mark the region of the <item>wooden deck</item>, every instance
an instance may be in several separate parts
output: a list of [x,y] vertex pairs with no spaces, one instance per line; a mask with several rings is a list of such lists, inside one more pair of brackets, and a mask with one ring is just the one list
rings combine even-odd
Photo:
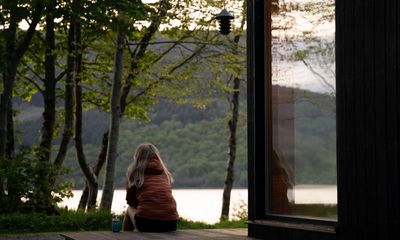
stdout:
[[247,229],[204,229],[200,230],[179,230],[175,232],[161,233],[145,233],[134,231],[136,232],[124,232],[114,233],[110,231],[102,231],[80,232],[75,232],[61,233],[60,235],[67,240],[133,240],[131,239],[140,240],[168,239],[177,239],[175,240],[184,239],[194,240],[201,239],[217,239],[215,240],[224,239],[234,240],[245,239],[253,239],[248,237],[247,236]]

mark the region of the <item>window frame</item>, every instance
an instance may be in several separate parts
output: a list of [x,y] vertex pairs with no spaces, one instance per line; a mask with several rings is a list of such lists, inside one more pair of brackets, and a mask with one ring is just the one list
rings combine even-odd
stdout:
[[308,232],[318,232],[329,235],[327,239],[335,239],[338,221],[317,219],[311,217],[280,215],[268,213],[269,197],[271,193],[270,167],[272,152],[272,88],[271,90],[272,82],[271,66],[272,61],[271,50],[271,0],[248,0],[247,17],[248,23],[247,32],[247,38],[248,48],[247,52],[248,64],[248,162],[249,187],[248,188],[249,197],[249,235],[257,236],[252,234],[262,231],[258,228],[263,225],[265,229],[280,229],[287,232],[291,229],[296,231],[301,230]]

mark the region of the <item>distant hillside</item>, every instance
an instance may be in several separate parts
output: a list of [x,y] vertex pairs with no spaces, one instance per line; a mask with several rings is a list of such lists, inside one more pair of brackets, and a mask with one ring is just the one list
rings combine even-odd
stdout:
[[[228,146],[228,133],[226,116],[227,112],[227,101],[221,100],[205,110],[196,109],[190,106],[177,105],[161,101],[154,107],[150,122],[141,123],[126,119],[122,120],[119,145],[119,154],[116,167],[116,187],[124,188],[125,174],[126,168],[132,160],[135,148],[140,143],[149,141],[157,145],[166,164],[173,174],[175,180],[174,187],[191,188],[198,187],[207,188],[222,188],[224,183]],[[335,171],[336,167],[336,125],[334,103],[335,99],[330,96],[295,89],[296,128],[295,135],[295,179],[297,183],[323,183],[330,184],[335,183],[336,179]],[[84,133],[85,151],[88,162],[95,163],[98,153],[102,135],[107,128],[109,119],[107,114],[97,111],[91,111],[84,114]],[[237,162],[235,164],[235,187],[247,187],[247,134],[245,97],[242,97],[241,114],[238,132]],[[21,118],[18,128],[21,133],[21,142],[29,145],[37,142],[37,133],[41,123],[39,117],[34,120],[30,118]],[[75,159],[74,148],[70,148],[65,164],[68,168],[73,169],[63,180],[73,181],[79,189],[84,184],[83,176]]]

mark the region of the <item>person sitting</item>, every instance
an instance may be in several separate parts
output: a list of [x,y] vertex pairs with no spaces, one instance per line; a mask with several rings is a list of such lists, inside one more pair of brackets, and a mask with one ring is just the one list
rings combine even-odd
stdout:
[[133,161],[128,167],[127,172],[126,199],[128,206],[123,223],[123,231],[132,231],[136,229],[143,232],[160,232],[175,231],[177,228],[177,221],[179,217],[176,207],[176,202],[172,194],[172,189],[171,184],[173,180],[172,176],[165,166],[160,156],[158,149],[152,143],[143,143],[138,146],[135,152]]

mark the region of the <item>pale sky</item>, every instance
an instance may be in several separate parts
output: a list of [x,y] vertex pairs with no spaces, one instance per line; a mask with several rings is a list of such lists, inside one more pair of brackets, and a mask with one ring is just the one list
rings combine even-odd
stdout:
[[[207,9],[202,8],[201,4],[202,0],[198,1],[192,1],[193,6],[190,6],[194,13],[190,15],[194,20],[199,19],[210,19],[220,12],[222,9],[214,7],[210,7]],[[233,0],[229,1],[226,1],[226,7],[229,12],[235,16],[233,23],[234,26],[239,26],[241,21],[240,14],[241,16],[241,7],[236,6],[239,3],[244,3],[244,0]],[[24,20],[19,23],[19,27],[24,30],[28,29],[29,26],[25,20]],[[176,19],[175,20],[171,20],[169,24],[174,27],[179,26],[180,24],[180,20]],[[143,3],[154,3],[160,0],[142,0]],[[191,28],[195,29],[196,25],[193,21]],[[167,25],[162,25],[161,29],[167,28]],[[213,25],[218,26],[215,21]],[[40,27],[38,24],[37,31]],[[146,23],[142,24],[146,26]]]

